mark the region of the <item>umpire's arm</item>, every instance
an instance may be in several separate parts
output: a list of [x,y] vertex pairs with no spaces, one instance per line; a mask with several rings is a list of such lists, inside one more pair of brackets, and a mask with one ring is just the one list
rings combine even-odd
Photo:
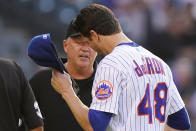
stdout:
[[44,131],[43,128],[43,126],[41,126],[34,129],[29,130],[31,131]]
[[21,86],[22,95],[21,112],[20,112],[22,116],[24,119],[25,123],[26,123],[29,130],[30,131],[43,131],[43,122],[40,110],[39,111],[39,107],[35,99],[32,89],[31,89],[29,84],[21,68],[17,65],[16,65],[18,69],[18,73],[20,78]]

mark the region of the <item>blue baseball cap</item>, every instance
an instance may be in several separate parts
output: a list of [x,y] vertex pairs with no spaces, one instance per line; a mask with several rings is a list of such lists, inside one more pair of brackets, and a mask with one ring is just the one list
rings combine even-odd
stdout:
[[55,45],[54,45],[52,41],[51,40],[49,32],[48,34],[44,34],[33,37],[28,46],[28,50],[27,55],[37,64],[41,66],[47,67],[51,67],[56,69],[63,74],[65,70],[65,68],[61,60],[58,56]]

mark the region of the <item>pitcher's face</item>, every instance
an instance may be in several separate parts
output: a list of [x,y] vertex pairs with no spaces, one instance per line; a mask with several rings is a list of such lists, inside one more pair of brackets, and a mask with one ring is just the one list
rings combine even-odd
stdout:
[[87,42],[91,48],[97,52],[98,54],[103,55],[104,55],[103,51],[101,50],[103,50],[101,46],[103,43],[100,42],[102,41],[95,39],[97,38],[92,37],[91,39],[87,37],[83,37],[83,40]]

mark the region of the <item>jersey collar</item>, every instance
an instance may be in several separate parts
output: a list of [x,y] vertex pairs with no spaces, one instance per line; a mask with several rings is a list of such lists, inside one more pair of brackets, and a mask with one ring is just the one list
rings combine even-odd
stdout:
[[134,42],[130,42],[132,43],[121,43],[116,46],[126,45],[134,47],[138,47],[139,45]]

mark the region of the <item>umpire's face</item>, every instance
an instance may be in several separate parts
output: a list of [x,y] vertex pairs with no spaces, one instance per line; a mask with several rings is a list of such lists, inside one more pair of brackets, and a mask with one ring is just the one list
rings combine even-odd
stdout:
[[93,64],[97,54],[89,45],[88,42],[83,39],[83,37],[79,36],[75,37],[68,37],[68,39],[63,41],[65,42],[62,44],[64,45],[64,49],[67,55],[68,61],[70,63],[77,68],[92,68],[93,66]]

